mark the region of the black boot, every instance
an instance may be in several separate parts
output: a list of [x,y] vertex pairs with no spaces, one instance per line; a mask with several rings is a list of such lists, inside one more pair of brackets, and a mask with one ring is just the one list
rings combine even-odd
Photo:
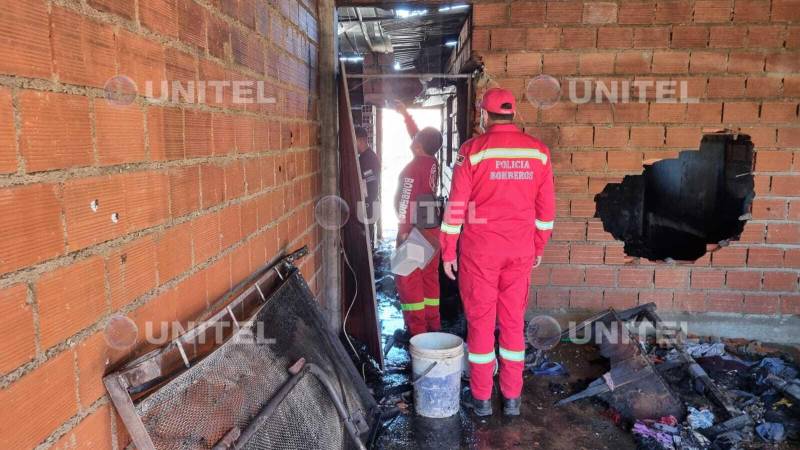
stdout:
[[513,399],[509,399],[503,398],[503,412],[505,416],[520,416],[521,396]]
[[473,397],[471,393],[469,393],[468,398],[466,402],[466,406],[474,411],[475,414],[480,417],[485,417],[493,415],[491,399],[487,400],[478,400]]

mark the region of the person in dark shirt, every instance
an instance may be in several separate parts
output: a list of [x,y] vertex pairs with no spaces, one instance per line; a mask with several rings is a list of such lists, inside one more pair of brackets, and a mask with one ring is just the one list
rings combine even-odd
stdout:
[[379,195],[380,189],[380,176],[381,166],[379,158],[369,145],[368,134],[363,128],[356,128],[356,142],[362,179],[366,185],[365,202],[370,243],[374,248],[375,232],[375,223],[377,219],[374,214]]

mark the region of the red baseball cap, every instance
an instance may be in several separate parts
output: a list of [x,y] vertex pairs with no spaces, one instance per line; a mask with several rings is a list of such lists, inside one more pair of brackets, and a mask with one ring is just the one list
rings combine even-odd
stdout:
[[486,91],[481,102],[481,108],[492,113],[508,115],[516,113],[516,101],[512,92],[508,90],[500,88],[492,88]]

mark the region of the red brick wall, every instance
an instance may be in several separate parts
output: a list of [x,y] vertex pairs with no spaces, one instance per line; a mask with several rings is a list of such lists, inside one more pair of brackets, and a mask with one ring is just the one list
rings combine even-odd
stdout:
[[[284,0],[21,0],[4,2],[0,20],[0,286],[0,448],[31,448],[41,444],[63,448],[122,448],[129,440],[113,412],[100,379],[108,363],[127,355],[109,354],[102,332],[111,315],[123,314],[142,326],[146,320],[189,320],[208,313],[219,296],[283,250],[309,244],[312,254],[300,266],[315,293],[320,290],[319,230],[313,219],[313,200],[320,190],[316,78],[318,36],[315,1]],[[163,80],[266,80],[266,94],[276,98],[277,104],[243,104],[234,102],[229,88],[223,103],[157,102],[142,95],[147,80]],[[118,74],[134,79],[141,95],[130,105],[118,105],[105,101],[104,83]]]
[[[563,308],[599,309],[612,306],[621,308],[652,301],[662,310],[800,315],[798,280],[800,265],[800,121],[797,114],[800,97],[800,0],[665,0],[604,2],[558,1],[484,1],[474,5],[473,47],[495,84],[511,89],[520,97],[520,120],[526,131],[543,139],[551,148],[557,185],[558,213],[553,240],[545,254],[545,264],[533,273],[535,306],[546,309]],[[756,194],[752,216],[740,241],[686,265],[666,265],[624,257],[622,243],[614,241],[594,216],[594,196],[609,182],[619,182],[624,175],[641,173],[643,160],[675,157],[680,149],[698,148],[702,130],[726,127],[751,135],[756,147]],[[544,72],[562,81],[574,76],[605,80],[686,80],[690,96],[700,100],[695,104],[657,104],[650,97],[645,103],[577,105],[565,100],[547,110],[538,110],[522,97],[528,79]]]

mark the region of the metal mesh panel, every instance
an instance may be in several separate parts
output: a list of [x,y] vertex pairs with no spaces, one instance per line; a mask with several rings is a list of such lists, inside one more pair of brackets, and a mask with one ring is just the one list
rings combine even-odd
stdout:
[[[324,323],[302,278],[296,272],[268,300],[251,324],[243,325],[243,330],[250,329],[252,333],[240,332],[210,355],[136,405],[137,412],[157,449],[210,449],[235,427],[243,431],[289,377],[288,368],[301,357],[317,365],[329,374],[350,412],[364,413],[371,406],[363,387],[353,383],[353,369],[343,365],[342,353],[323,330]],[[327,392],[313,374],[306,373],[266,423],[246,445],[248,449],[340,449],[350,445],[340,418]],[[265,330],[265,336],[259,336],[258,328]],[[264,343],[264,337],[274,340]]]

